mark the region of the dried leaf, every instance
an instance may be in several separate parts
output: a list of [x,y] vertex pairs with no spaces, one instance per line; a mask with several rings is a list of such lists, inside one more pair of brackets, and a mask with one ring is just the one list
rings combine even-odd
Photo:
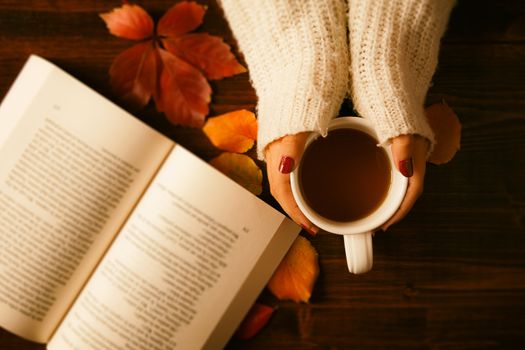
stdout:
[[116,57],[110,69],[110,82],[115,92],[134,105],[141,107],[145,106],[154,94],[157,86],[157,72],[160,63],[157,51],[151,41],[137,44],[126,50]]
[[223,41],[222,38],[210,35],[206,33],[196,33],[173,38],[167,38],[162,41],[166,49],[171,52],[190,63],[204,72],[208,79],[215,80],[246,72],[246,68],[240,64],[232,53],[230,46]]
[[159,21],[157,29],[158,35],[168,37],[175,37],[189,32],[194,30],[202,24],[203,19],[206,9],[207,8],[194,2],[183,1],[172,6],[162,17]]
[[249,339],[258,334],[261,329],[266,325],[274,312],[276,308],[271,307],[260,303],[255,303],[245,317],[241,324],[237,330],[236,335],[239,338],[244,340]]
[[200,71],[163,49],[158,49],[162,63],[162,70],[160,78],[158,95],[155,96],[157,110],[165,113],[167,117],[172,123],[198,127],[203,125],[205,117],[208,113],[208,104],[211,98],[211,89],[207,81]]
[[100,14],[100,16],[104,21],[109,29],[110,33],[118,37],[135,40],[140,40],[145,39],[153,35],[154,24],[152,19],[148,13],[141,7],[137,5],[124,4],[122,7],[113,9],[113,10],[107,13]]
[[257,137],[257,121],[253,112],[246,110],[237,110],[219,116],[208,119],[204,125],[203,130],[213,144],[219,149],[231,152],[243,153],[252,148]]
[[[152,20],[146,11],[139,6],[126,4],[109,12],[100,15],[113,35],[129,39],[138,40],[149,39],[149,42],[140,43],[117,56],[110,69],[110,80],[114,90],[126,100],[143,107],[153,96],[158,111],[164,112],[171,123],[189,126],[201,127],[209,110],[208,105],[211,99],[211,88],[203,72],[211,78],[217,79],[236,74],[245,70],[236,60],[229,48],[221,39],[207,34],[186,34],[201,25],[207,8],[194,2],[183,1],[172,6],[161,18],[156,29]],[[168,45],[172,53],[165,50]]]
[[268,283],[268,287],[273,294],[280,300],[291,300],[297,302],[308,302],[310,298],[314,285],[319,273],[318,255],[315,249],[307,239],[298,235],[292,246]]
[[226,152],[209,161],[209,163],[224,174],[257,196],[262,193],[262,171],[252,159],[246,155],[242,154],[230,153]]
[[449,162],[460,148],[461,130],[461,124],[455,112],[445,103],[437,103],[426,108],[426,114],[429,124],[435,135],[435,139],[436,143],[428,161],[434,164],[443,164]]

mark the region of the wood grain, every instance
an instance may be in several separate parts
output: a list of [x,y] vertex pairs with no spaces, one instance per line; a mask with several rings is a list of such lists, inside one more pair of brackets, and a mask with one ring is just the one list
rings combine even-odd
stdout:
[[[376,234],[374,269],[366,275],[356,276],[347,273],[341,238],[323,233],[311,240],[320,253],[321,273],[310,304],[279,303],[279,309],[263,332],[250,341],[232,340],[227,348],[237,349],[519,349],[525,342],[525,2],[518,0],[459,0],[453,12],[443,43],[438,67],[427,100],[428,104],[445,99],[457,113],[463,125],[461,149],[452,162],[441,167],[429,165],[423,195],[407,218],[387,232]],[[4,0],[0,2],[0,97],[4,96],[30,52],[46,57],[112,100],[120,102],[109,89],[107,71],[114,57],[131,43],[110,36],[97,14],[118,5],[120,1]],[[211,116],[239,108],[255,109],[256,97],[247,73],[214,83]],[[218,153],[198,130],[171,126],[151,105],[143,110],[130,112],[207,160]],[[235,48],[235,41],[216,3],[201,1],[210,5],[202,30],[221,36]],[[43,345],[33,344],[0,329],[0,349],[45,349]],[[173,1],[151,1],[141,3],[158,19]],[[263,199],[276,206],[265,185]],[[347,113],[352,109],[345,103],[343,110]]]

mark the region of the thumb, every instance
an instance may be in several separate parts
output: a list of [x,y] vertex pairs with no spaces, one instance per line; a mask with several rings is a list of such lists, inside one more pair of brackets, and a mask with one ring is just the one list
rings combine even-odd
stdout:
[[397,168],[401,174],[408,178],[413,175],[413,144],[411,135],[400,135],[402,136],[395,137],[392,141],[392,151],[395,163]]
[[296,168],[300,161],[302,157],[304,150],[304,146],[309,133],[304,132],[294,135],[289,135],[282,138],[276,150],[274,150],[275,155],[279,157],[279,172],[286,174],[292,171]]

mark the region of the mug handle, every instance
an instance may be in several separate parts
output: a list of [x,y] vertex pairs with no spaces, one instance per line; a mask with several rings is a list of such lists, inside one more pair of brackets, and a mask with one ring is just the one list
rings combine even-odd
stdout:
[[344,235],[344,243],[348,269],[351,273],[358,274],[365,273],[371,270],[373,263],[372,233],[372,231],[359,234],[348,234]]

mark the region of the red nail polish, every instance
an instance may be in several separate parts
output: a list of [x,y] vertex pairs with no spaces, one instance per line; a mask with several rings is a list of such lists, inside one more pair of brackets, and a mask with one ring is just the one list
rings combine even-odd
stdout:
[[410,177],[413,175],[413,171],[412,158],[408,158],[399,162],[399,169],[402,174],[406,177]]
[[281,159],[279,167],[279,172],[283,173],[284,174],[288,174],[293,170],[294,162],[293,158],[287,156],[283,156]]

